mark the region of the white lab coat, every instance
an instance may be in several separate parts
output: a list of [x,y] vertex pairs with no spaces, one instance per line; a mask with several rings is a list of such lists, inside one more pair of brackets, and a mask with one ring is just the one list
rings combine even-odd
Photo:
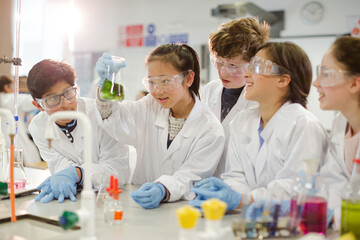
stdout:
[[[91,151],[92,161],[92,184],[94,188],[98,189],[102,181],[106,181],[105,177],[107,177],[111,174],[119,178],[119,185],[127,183],[130,174],[129,165],[129,150],[127,145],[122,145],[118,143],[113,139],[99,126],[98,122],[94,116],[97,111],[96,106],[96,100],[87,98],[79,98],[77,103],[78,105],[77,110],[86,114],[90,119],[92,131],[92,147]],[[84,133],[80,121],[72,133],[71,133],[74,138],[73,144],[55,123],[55,136],[51,144],[51,149],[48,148],[48,142],[45,136],[45,129],[49,116],[44,110],[36,116],[31,122],[29,128],[31,134],[40,151],[42,158],[46,161],[52,175],[53,174],[70,166],[82,166],[84,162],[83,158],[84,138]]]
[[260,142],[258,132],[260,121],[260,111],[259,107],[250,108],[238,114],[234,119],[230,125],[230,137],[226,168],[225,173],[221,176],[227,184],[237,192],[250,194],[255,201],[262,199],[268,194],[275,198],[290,197],[294,181],[294,177],[300,170],[304,169],[302,159],[308,158],[324,160],[326,155],[328,144],[328,137],[326,132],[316,117],[311,113],[299,104],[291,104],[288,102],[281,107],[270,120],[261,133],[264,142],[259,152]]
[[[137,156],[137,161],[133,176],[132,183],[138,184],[142,184],[146,182],[158,182],[163,184],[167,188],[170,193],[170,197],[169,201],[175,201],[181,198],[188,200],[194,199],[195,195],[190,190],[194,182],[212,176],[220,158],[225,142],[223,130],[219,122],[211,111],[196,97],[195,104],[182,128],[167,149],[169,109],[162,108],[150,94],[137,101],[124,101],[118,104],[114,104],[112,115],[107,119],[103,121],[103,128],[112,136],[121,143],[132,145],[136,148]],[[101,119],[100,114],[98,114],[99,121]]]
[[[345,135],[347,120],[343,114],[339,113],[335,117],[333,121],[332,128],[330,136],[330,144],[327,157],[327,160],[325,164],[321,169],[320,173],[322,177],[326,180],[329,186],[329,193],[328,208],[333,209],[335,222],[334,227],[336,230],[340,230],[341,210],[341,199],[345,190],[344,188],[351,178],[355,173],[350,174],[345,164],[344,153],[344,145]],[[357,151],[360,151],[360,147],[359,146]]]
[[[31,140],[28,135],[28,131],[24,121],[24,114],[38,109],[31,103],[33,99],[30,94],[18,94],[18,114],[19,118],[18,125],[18,130],[15,139],[15,147],[23,150],[23,154],[25,166],[28,163],[40,162],[41,160],[39,152],[35,144]],[[5,108],[9,110],[15,115],[14,104],[14,93],[0,93],[0,107]],[[8,127],[7,122],[4,118],[1,122],[1,126],[3,134],[5,138],[7,149],[10,145],[10,139],[8,133]]]
[[[258,105],[257,101],[250,101],[245,99],[244,95],[245,91],[243,90],[240,95],[237,102],[230,111],[226,117],[221,123],[223,127],[225,135],[225,145],[224,150],[216,170],[214,176],[220,177],[225,170],[226,158],[228,147],[228,143],[230,134],[229,129],[230,122],[233,120],[237,113],[245,109]],[[214,112],[220,122],[221,116],[221,103],[223,88],[222,82],[219,80],[214,80],[205,85],[204,89],[201,96],[201,100]]]

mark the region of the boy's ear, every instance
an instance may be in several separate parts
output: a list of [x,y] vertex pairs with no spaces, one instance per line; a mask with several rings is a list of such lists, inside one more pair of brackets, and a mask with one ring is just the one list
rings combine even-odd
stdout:
[[41,111],[45,111],[36,100],[33,100],[32,103],[35,107]]
[[289,85],[291,81],[291,79],[290,75],[286,74],[282,75],[281,75],[278,81],[278,86],[279,88],[283,88]]

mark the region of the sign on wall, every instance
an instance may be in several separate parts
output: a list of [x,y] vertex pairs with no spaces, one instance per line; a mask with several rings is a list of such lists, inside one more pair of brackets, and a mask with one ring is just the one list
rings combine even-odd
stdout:
[[118,48],[141,47],[153,47],[157,46],[161,44],[170,43],[188,43],[188,37],[189,39],[188,33],[181,32],[177,33],[156,33],[157,28],[155,24],[151,23],[146,26],[142,24],[132,25],[123,25],[119,26],[118,31]]
[[347,24],[349,29],[351,33],[351,36],[356,37],[360,37],[360,15],[356,15],[358,16],[348,16],[347,19]]

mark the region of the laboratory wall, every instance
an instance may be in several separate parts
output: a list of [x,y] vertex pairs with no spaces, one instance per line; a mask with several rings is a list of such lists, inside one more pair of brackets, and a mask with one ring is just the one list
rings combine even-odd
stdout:
[[[180,1],[172,0],[41,0],[23,1],[22,16],[21,56],[25,59],[21,74],[26,74],[34,64],[44,58],[52,58],[58,60],[66,60],[74,66],[78,74],[78,82],[81,87],[83,96],[91,95],[91,86],[93,81],[97,76],[94,69],[97,58],[105,51],[115,55],[119,55],[126,58],[128,65],[124,72],[124,76],[126,80],[126,98],[135,99],[136,94],[143,89],[141,80],[146,74],[144,63],[145,57],[157,44],[169,41],[170,36],[178,36],[180,41],[186,42],[199,53],[202,64],[202,79],[204,83],[217,77],[216,71],[213,66],[204,64],[207,60],[206,50],[209,33],[215,31],[219,25],[229,19],[211,17],[211,10],[219,5],[237,2],[229,0],[184,0]],[[267,11],[276,11],[283,10],[285,15],[284,28],[280,33],[281,38],[274,38],[273,41],[292,41],[303,47],[310,57],[314,68],[321,62],[321,57],[335,39],[339,36],[350,32],[349,18],[360,15],[360,0],[316,0],[324,6],[324,16],[318,24],[308,24],[303,21],[301,14],[303,7],[312,0],[249,0]],[[308,108],[319,118],[326,128],[330,128],[334,112],[325,112],[320,110],[317,98],[316,88],[312,88],[309,100]],[[139,27],[144,42],[128,42],[124,35],[130,36],[133,40],[139,37]],[[155,42],[150,42],[152,35],[157,37]],[[149,42],[144,41],[149,38]]]
[[[13,55],[12,54],[13,49],[12,42],[13,38],[12,33],[12,25],[13,13],[12,8],[13,10],[12,2],[7,0],[0,0],[0,53],[0,57],[5,57],[3,56],[10,57],[10,59]],[[0,75],[4,74],[5,75],[10,75],[11,73],[11,65],[8,63],[1,63],[0,66]]]
[[[82,26],[76,34],[74,51],[80,53],[108,51],[116,55],[121,55],[127,59],[128,66],[124,73],[127,83],[127,93],[129,99],[134,99],[138,91],[142,89],[141,80],[145,73],[144,60],[147,53],[154,47],[127,47],[123,44],[121,35],[125,34],[120,30],[125,26],[136,25],[144,25],[143,33],[145,37],[149,35],[151,31],[147,27],[152,23],[156,28],[151,30],[160,37],[171,34],[184,33],[188,35],[188,43],[197,50],[200,56],[202,44],[206,46],[209,34],[217,29],[218,25],[229,19],[221,19],[211,16],[211,9],[221,4],[233,3],[237,1],[201,0],[185,0],[181,1],[169,0],[134,0],[130,1],[122,0],[107,0],[103,1],[89,0],[82,0],[76,2],[78,8],[83,14]],[[281,33],[281,39],[272,39],[276,41],[291,41],[300,45],[308,54],[311,59],[314,69],[316,65],[320,64],[322,56],[337,36],[350,32],[348,21],[349,16],[360,15],[360,0],[318,0],[324,7],[324,16],[318,24],[306,24],[301,16],[301,10],[309,0],[290,1],[286,0],[254,0],[250,1],[268,11],[284,10],[285,18],[284,29]],[[308,107],[322,122],[326,128],[330,129],[334,112],[324,112],[319,108],[318,95],[315,88],[312,88],[310,93]],[[215,79],[217,75],[215,70],[210,64],[210,80]],[[207,73],[203,71],[203,75]]]

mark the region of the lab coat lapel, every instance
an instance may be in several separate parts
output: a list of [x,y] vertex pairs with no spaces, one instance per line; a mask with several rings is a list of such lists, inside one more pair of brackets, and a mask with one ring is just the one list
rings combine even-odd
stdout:
[[171,110],[167,109],[161,108],[159,113],[156,118],[155,122],[155,126],[156,126],[159,128],[160,144],[163,151],[163,152],[167,152],[168,148],[167,150],[168,131],[168,119],[170,111]]
[[246,122],[242,128],[242,134],[247,136],[243,136],[242,138],[247,138],[247,141],[241,141],[246,144],[246,157],[245,161],[243,161],[245,173],[247,176],[247,180],[252,189],[253,188],[257,186],[257,182],[255,170],[256,163],[258,154],[259,144],[258,137],[256,136],[258,124],[256,119],[258,119],[257,115],[259,115],[259,112],[255,112],[256,117],[252,116],[248,117],[249,121]]
[[[255,170],[256,168],[256,177],[258,181],[258,184],[265,184],[267,183],[262,181],[267,181],[266,179],[262,179],[263,177],[261,176],[266,176],[268,175],[264,172],[266,171],[265,165],[266,166],[268,161],[267,156],[268,158],[267,142],[271,135],[273,131],[274,127],[274,119],[271,119],[270,121],[263,130],[261,134],[261,136],[264,140],[264,142],[260,150],[259,151],[256,161]],[[259,137],[257,141],[260,141]]]
[[[77,154],[76,156],[80,156],[80,158],[79,160],[81,165],[84,162],[83,157],[84,139],[84,134],[82,126],[78,124],[72,134],[74,138],[74,144],[70,144],[74,147]],[[68,142],[70,142],[69,140]]]
[[54,126],[57,138],[56,136],[56,139],[55,137],[52,145],[54,148],[59,150],[57,151],[68,157],[72,157],[70,159],[76,160],[74,158],[76,151],[73,145],[68,139],[66,136],[57,125],[54,124]]
[[188,138],[193,134],[194,128],[190,126],[195,126],[197,122],[196,120],[198,119],[201,114],[202,110],[201,104],[198,98],[196,96],[195,98],[195,102],[194,106],[186,120],[185,123],[182,128],[176,136],[171,144],[167,150],[165,158],[167,158],[171,156],[174,152],[178,151],[181,146],[183,146],[183,141],[187,138]]
[[339,123],[338,131],[332,131],[333,137],[331,137],[331,143],[336,151],[337,151],[336,156],[336,157],[340,157],[341,161],[339,161],[339,163],[341,166],[341,167],[346,174],[348,179],[352,176],[351,175],[347,169],[344,159],[344,141],[346,128],[347,122],[346,118],[342,115],[341,116],[341,120],[340,118],[338,125]]
[[221,116],[221,98],[223,89],[223,85],[221,83],[216,89],[212,95],[209,101],[209,106],[211,110],[212,108],[217,118],[220,120]]
[[55,126],[57,138],[55,139],[54,137],[53,146],[56,149],[65,156],[73,161],[78,164],[82,164],[83,163],[82,156],[83,144],[83,140],[79,134],[75,134],[73,133],[77,130],[75,129],[72,133],[72,134],[74,138],[74,144],[70,142],[66,135],[64,134],[58,126]]

